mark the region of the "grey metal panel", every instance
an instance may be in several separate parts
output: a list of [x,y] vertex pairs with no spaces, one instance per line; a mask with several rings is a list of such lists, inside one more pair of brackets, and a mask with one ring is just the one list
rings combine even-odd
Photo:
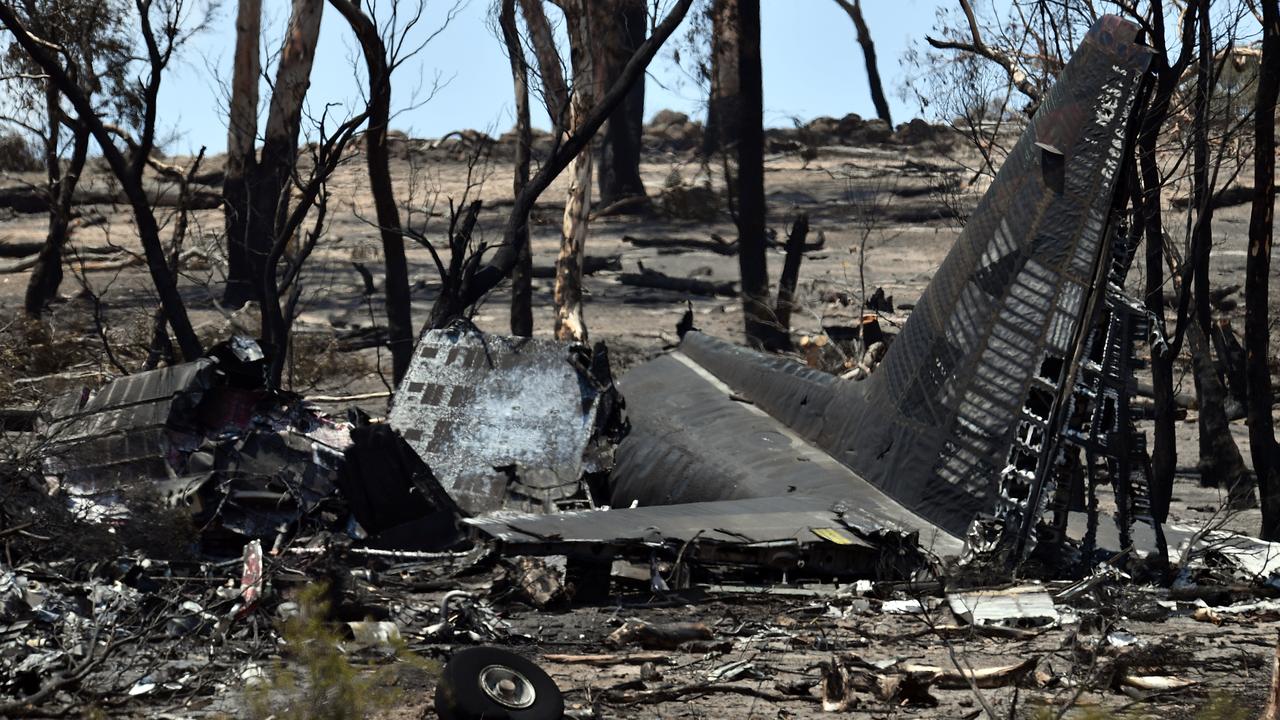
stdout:
[[[734,400],[731,388],[681,352],[659,358],[630,370],[618,384],[628,399],[632,431],[618,448],[611,501],[615,507],[687,504],[759,498],[802,505],[825,512],[841,507],[844,522],[868,536],[884,531],[905,534],[918,533],[921,544],[941,554],[958,554],[961,542],[893,500],[766,412],[767,408]],[[811,386],[803,380],[791,389],[800,393],[821,391],[820,376],[800,372],[798,376],[819,383]],[[778,381],[799,366],[789,361],[770,377]],[[706,351],[719,342],[704,336]],[[745,368],[754,364],[739,362],[734,367]],[[762,501],[758,507],[771,507],[770,502]]]
[[387,420],[430,468],[444,490],[470,515],[504,508],[550,511],[556,501],[580,494],[582,473],[589,470],[584,457],[596,431],[596,417],[601,391],[586,374],[589,350],[555,341],[486,335],[471,329],[430,330],[421,336],[408,370],[395,395]]
[[[838,512],[823,507],[823,500],[804,497],[760,498],[637,508],[571,511],[547,515],[506,516],[501,513],[464,521],[499,540],[516,543],[533,541],[594,542],[683,542],[698,538],[701,542],[760,543],[778,541],[821,542],[814,530],[845,529]],[[847,544],[870,548],[873,544],[843,532]]]

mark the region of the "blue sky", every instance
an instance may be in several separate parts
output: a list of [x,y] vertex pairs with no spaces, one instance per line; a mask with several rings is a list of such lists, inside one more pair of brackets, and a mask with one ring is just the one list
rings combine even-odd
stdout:
[[[840,116],[852,112],[874,117],[856,33],[847,15],[831,0],[762,0],[762,43],[766,124],[789,125],[791,117]],[[429,102],[400,114],[393,125],[418,137],[437,137],[451,130],[467,128],[506,130],[512,125],[512,89],[507,58],[489,23],[490,0],[470,0],[432,43],[398,72],[394,102],[404,108],[418,84],[429,86],[438,76],[443,84]],[[225,101],[213,73],[229,79],[234,41],[234,0],[226,0],[205,33],[195,38],[162,88],[161,116],[169,152],[188,153],[205,144],[212,153],[225,148]],[[920,43],[932,24],[939,0],[865,0],[864,13],[877,45],[877,54],[895,122],[901,122],[917,114],[918,109],[898,95],[908,73],[902,58],[912,42]],[[326,8],[309,100],[313,112],[327,102],[348,103],[358,98],[359,87],[351,69],[356,50],[347,27],[331,8]],[[702,99],[698,89],[671,59],[671,48],[665,48],[650,69],[646,90],[646,117],[665,107],[699,116]],[[277,28],[264,39],[265,49],[276,50],[289,5],[283,0],[265,0],[266,24]],[[428,0],[423,33],[440,25],[451,5],[447,0]],[[546,127],[544,114],[534,119],[535,125]]]

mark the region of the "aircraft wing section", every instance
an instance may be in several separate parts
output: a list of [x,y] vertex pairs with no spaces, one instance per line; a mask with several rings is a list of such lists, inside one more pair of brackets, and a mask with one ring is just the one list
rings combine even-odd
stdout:
[[550,514],[519,514],[497,513],[463,521],[479,532],[510,547],[515,546],[519,554],[596,555],[601,557],[628,556],[644,560],[657,547],[678,554],[682,548],[702,564],[746,564],[783,570],[803,568],[808,574],[900,578],[921,564],[921,550],[938,557],[959,555],[964,546],[955,538],[936,530],[928,537],[891,532],[882,528],[873,533],[864,533],[865,521],[847,508],[832,505],[825,498],[794,496],[751,498],[661,506],[573,511]]
[[956,555],[963,548],[959,540],[893,500],[763,410],[738,396],[726,385],[683,353],[675,352],[631,370],[620,385],[631,402],[628,415],[634,430],[618,449],[613,501],[641,507],[535,515],[498,514],[466,521],[485,534],[510,542],[637,542],[662,538],[683,542],[702,529],[700,540],[805,544],[821,539],[817,531],[848,536],[852,545],[880,546],[885,538],[915,536],[922,547],[938,555]]

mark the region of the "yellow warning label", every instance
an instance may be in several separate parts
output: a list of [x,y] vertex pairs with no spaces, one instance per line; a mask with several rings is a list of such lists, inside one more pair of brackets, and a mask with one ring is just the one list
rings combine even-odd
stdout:
[[819,537],[835,544],[844,545],[850,545],[855,544],[856,540],[842,530],[835,528],[811,528],[812,532]]

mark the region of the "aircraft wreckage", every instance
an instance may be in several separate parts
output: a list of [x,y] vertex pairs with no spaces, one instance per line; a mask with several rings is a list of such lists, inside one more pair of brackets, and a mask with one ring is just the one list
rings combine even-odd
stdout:
[[[195,505],[209,526],[246,537],[271,537],[309,513],[327,512],[332,525],[375,547],[439,548],[482,537],[511,554],[562,555],[589,566],[617,557],[819,576],[903,577],[937,557],[1012,563],[1040,556],[1056,567],[1087,565],[1096,550],[1135,547],[1166,553],[1159,502],[1153,505],[1144,440],[1128,414],[1137,343],[1149,341],[1146,313],[1121,291],[1134,249],[1120,228],[1123,158],[1133,131],[1130,114],[1150,57],[1131,23],[1109,16],[1095,25],[1045,98],[874,374],[862,382],[846,381],[780,356],[761,354],[691,330],[676,350],[631,370],[614,385],[604,348],[487,335],[468,325],[423,333],[385,423],[324,418],[295,399],[262,390],[259,352],[251,343],[235,342],[219,358],[118,379],[95,393],[83,391],[54,404],[42,425],[52,442],[46,470],[75,489],[131,477],[158,480],[169,499]],[[324,507],[326,493],[343,497],[350,519]],[[1104,485],[1115,495],[1112,518],[1097,510]],[[87,467],[109,467],[112,481]]]
[[[1131,110],[1150,57],[1132,24],[1109,16],[1095,25],[1045,98],[874,374],[864,382],[849,382],[780,357],[759,354],[695,332],[685,335],[677,351],[634,369],[620,381],[632,429],[619,447],[607,503],[615,509],[538,515],[477,517],[466,521],[481,532],[511,545],[564,552],[569,545],[699,540],[699,551],[721,543],[730,555],[756,549],[777,563],[787,550],[796,564],[827,573],[884,562],[886,546],[900,553],[908,536],[933,555],[997,556],[1014,562],[1034,551],[1060,552],[1069,538],[1086,556],[1099,545],[1117,549],[1137,544],[1163,549],[1164,541],[1152,509],[1144,440],[1128,415],[1136,342],[1147,341],[1146,311],[1120,291],[1134,251],[1119,228],[1122,159],[1132,134]],[[1107,484],[1115,491],[1115,523],[1099,521],[1098,490]]]

